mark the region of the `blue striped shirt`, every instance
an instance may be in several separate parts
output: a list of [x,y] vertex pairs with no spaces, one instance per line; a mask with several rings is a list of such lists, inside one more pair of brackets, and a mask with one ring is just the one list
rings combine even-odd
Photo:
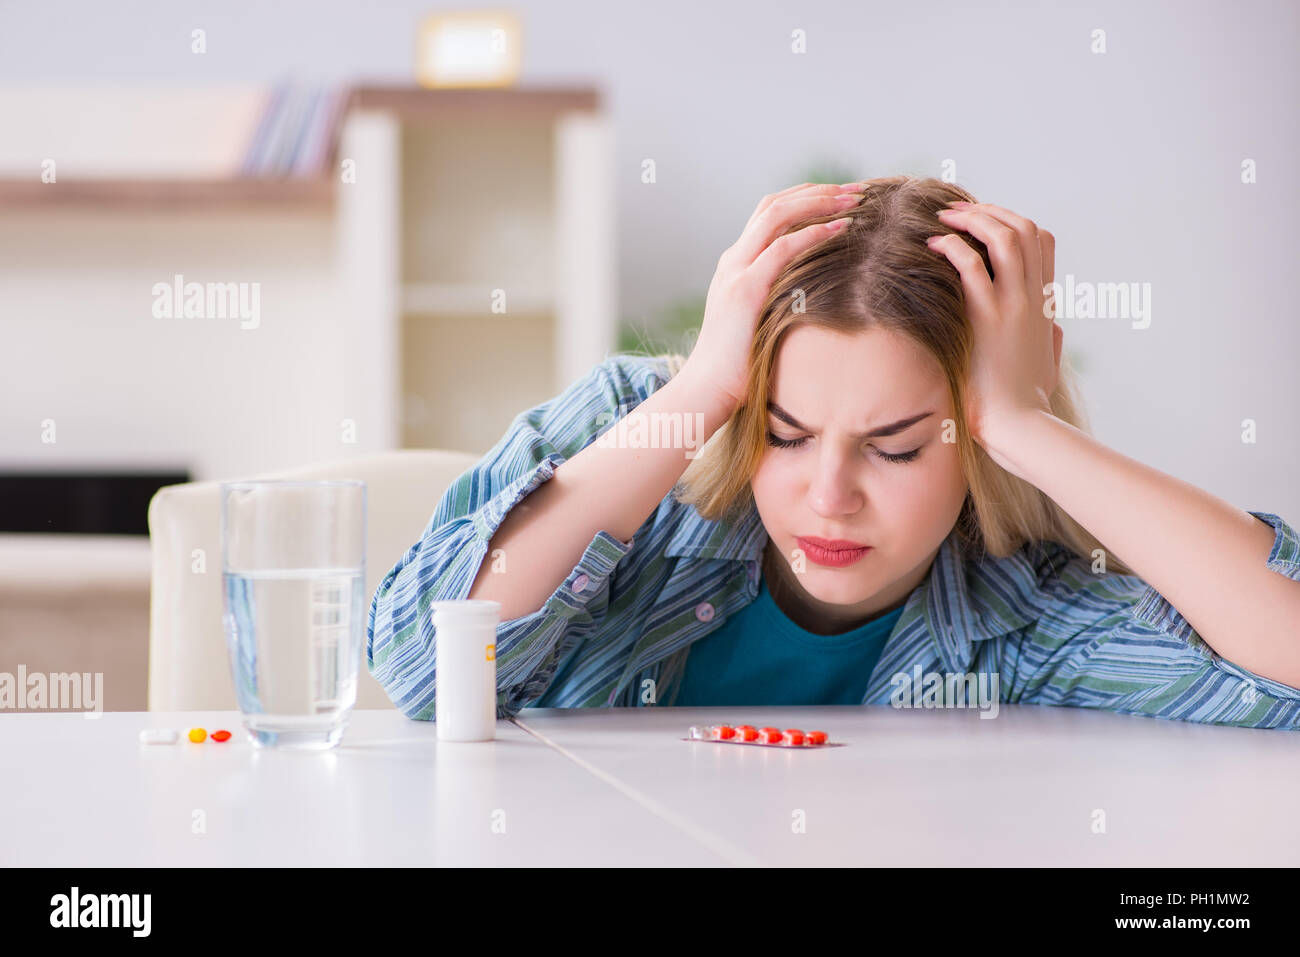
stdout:
[[[932,706],[961,707],[962,680],[995,682],[1000,702],[1099,708],[1121,713],[1244,727],[1300,729],[1300,690],[1242,668],[1214,652],[1170,603],[1137,575],[1093,574],[1088,561],[1051,542],[1028,543],[1010,557],[962,558],[955,531],[943,542],[925,579],[909,596],[872,673],[861,703],[883,705],[919,700],[924,682]],[[512,716],[523,707],[671,706],[691,643],[716,629],[757,597],[766,532],[755,508],[729,522],[707,521],[668,494],[627,543],[602,530],[594,535],[576,565],[536,612],[499,624],[496,639],[498,716]],[[432,600],[467,598],[492,537],[512,507],[554,475],[555,470],[670,379],[663,359],[615,354],[555,397],[516,416],[502,439],[444,492],[421,536],[383,578],[369,609],[366,645],[367,666],[401,712],[414,719],[433,719],[436,685]],[[1300,582],[1300,536],[1275,513],[1250,512],[1275,531],[1267,568]]]

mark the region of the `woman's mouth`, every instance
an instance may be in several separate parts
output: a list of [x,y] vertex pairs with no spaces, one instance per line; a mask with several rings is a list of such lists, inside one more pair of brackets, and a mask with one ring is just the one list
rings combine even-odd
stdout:
[[845,540],[828,540],[815,537],[797,537],[796,541],[807,557],[817,564],[830,567],[844,567],[855,563],[861,559],[870,551],[872,547]]

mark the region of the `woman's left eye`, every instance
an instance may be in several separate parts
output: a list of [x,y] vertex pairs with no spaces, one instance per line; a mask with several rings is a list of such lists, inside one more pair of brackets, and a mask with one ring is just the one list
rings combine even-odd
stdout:
[[877,449],[876,454],[887,461],[903,463],[913,461],[919,454],[921,448],[917,448],[908,452],[896,454],[892,454],[886,453]]
[[769,430],[767,436],[768,443],[773,446],[781,448],[793,448],[802,444],[805,440],[804,438],[794,439],[783,439],[778,437]]
[[[872,450],[877,456],[889,462],[902,463],[911,462],[917,458],[921,449],[919,448],[904,453],[890,454],[877,449]],[[805,442],[806,437],[795,439],[783,439],[768,431],[767,436],[768,444],[780,448],[797,448]]]

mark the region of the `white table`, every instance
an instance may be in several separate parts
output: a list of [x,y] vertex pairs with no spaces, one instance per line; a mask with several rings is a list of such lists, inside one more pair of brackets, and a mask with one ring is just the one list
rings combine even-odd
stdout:
[[[1300,736],[1294,732],[1211,726],[1077,708],[1003,705],[995,718],[980,718],[977,710],[900,710],[889,707],[534,709],[521,712],[517,722],[623,786],[680,828],[710,833],[713,848],[734,862],[779,865],[890,866],[924,865],[1294,866],[1300,863]],[[824,730],[848,746],[805,752],[681,740],[691,725],[725,722]],[[1104,833],[1093,832],[1096,811],[1104,812]]]
[[[499,722],[497,741],[471,744],[438,743],[433,723],[412,721],[394,710],[355,710],[340,746],[325,752],[258,750],[246,739],[237,712],[106,712],[94,720],[75,713],[0,714],[0,866],[332,866],[719,865],[727,862],[600,779],[506,721]],[[175,745],[141,745],[138,731],[147,727],[179,729],[183,739]],[[191,726],[233,731],[230,741],[193,744],[182,735]]]
[[[1009,865],[1294,866],[1300,862],[1300,816],[1294,812],[1300,779],[1300,735],[1133,717],[1083,709],[1004,706],[992,721],[972,712],[850,707],[530,710],[498,726],[498,740],[485,744],[440,744],[433,723],[411,721],[395,710],[355,711],[340,747],[326,752],[256,750],[233,712],[61,714],[0,714],[0,819],[9,822],[0,838],[0,866],[460,865]],[[689,726],[723,720],[827,731],[847,746],[800,752],[683,741]],[[231,742],[148,746],[137,743],[140,728],[197,726],[235,731]],[[1105,833],[1093,832],[1098,809],[1105,813]]]

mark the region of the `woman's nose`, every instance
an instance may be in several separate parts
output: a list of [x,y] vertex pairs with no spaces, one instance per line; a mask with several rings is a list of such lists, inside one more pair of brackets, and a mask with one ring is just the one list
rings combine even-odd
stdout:
[[809,489],[810,506],[817,514],[829,517],[836,517],[855,513],[861,509],[863,498],[857,478],[843,456],[832,452],[823,454],[815,465],[816,471]]

